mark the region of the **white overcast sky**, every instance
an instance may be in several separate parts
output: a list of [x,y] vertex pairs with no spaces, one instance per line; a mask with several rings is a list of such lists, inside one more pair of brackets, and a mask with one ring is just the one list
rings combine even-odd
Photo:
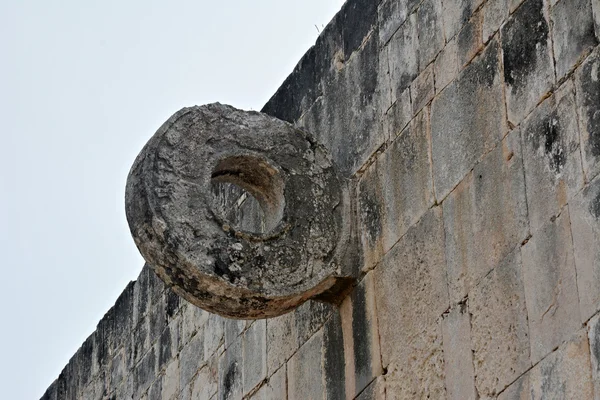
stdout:
[[343,0],[166,0],[0,0],[0,150],[0,267],[2,273],[0,339],[0,385],[3,399],[39,399],[130,281],[136,279],[143,263],[129,234],[124,212],[124,188],[129,167],[146,141],[166,119],[181,107],[218,101],[242,108],[260,110],[319,35],[316,29],[326,25],[342,5]]

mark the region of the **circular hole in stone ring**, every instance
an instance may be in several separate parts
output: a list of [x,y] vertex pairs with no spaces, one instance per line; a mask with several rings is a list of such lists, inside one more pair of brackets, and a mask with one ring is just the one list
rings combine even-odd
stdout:
[[225,228],[244,232],[254,236],[268,235],[276,232],[284,214],[285,204],[284,190],[285,184],[281,172],[263,157],[252,155],[232,155],[220,159],[212,169],[211,182],[213,196],[212,203],[212,210]]

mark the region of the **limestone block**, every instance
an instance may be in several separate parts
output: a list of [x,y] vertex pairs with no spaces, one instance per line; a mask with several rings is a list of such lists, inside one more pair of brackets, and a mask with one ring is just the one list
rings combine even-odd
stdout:
[[285,365],[275,372],[263,386],[249,399],[256,400],[279,400],[287,398],[286,371]]
[[[148,142],[136,160],[129,175],[126,192],[126,212],[131,232],[138,248],[152,269],[177,293],[194,305],[221,315],[240,318],[262,318],[285,313],[313,296],[323,293],[333,287],[341,273],[337,264],[341,259],[347,232],[344,189],[328,151],[309,135],[284,122],[257,112],[245,112],[219,103],[199,107],[185,108],[173,115]],[[217,184],[233,184],[245,190],[260,203],[265,215],[264,232],[245,231],[227,218],[227,211],[212,191]]]
[[254,321],[251,326],[245,331],[242,337],[243,357],[243,392],[244,396],[251,392],[262,380],[266,378],[267,371],[266,348],[266,320]]
[[294,311],[295,317],[295,321],[294,325],[296,329],[295,335],[296,333],[297,342],[301,345],[306,342],[309,338],[323,326],[325,322],[336,309],[334,306],[320,302],[314,301],[308,301],[300,306]]
[[434,60],[437,55],[444,46],[445,42],[443,31],[443,26],[442,15],[443,13],[441,0],[424,0],[419,6],[416,13],[417,17],[417,25],[419,49],[418,48],[419,66],[419,70],[423,70],[430,62]]
[[522,249],[523,269],[523,275],[529,324],[529,331],[531,346],[531,360],[535,364],[572,335],[581,325],[577,292],[576,274],[568,209],[565,209],[561,215],[538,230]]
[[586,332],[582,331],[569,342],[562,346],[543,360],[531,370],[529,380],[531,388],[530,392],[532,400],[555,399],[593,399],[593,391],[592,376],[590,368],[590,358],[589,345]]
[[166,365],[172,361],[172,358],[176,356],[178,352],[180,341],[180,319],[172,321],[162,333],[158,340],[158,369],[162,370]]
[[395,32],[387,46],[391,85],[391,96],[392,102],[396,100],[402,92],[409,87],[413,80],[417,77],[419,69],[419,48],[417,24],[417,17],[415,13],[409,15],[404,24]]
[[204,354],[207,359],[215,353],[224,342],[224,319],[218,315],[211,313],[206,323],[203,327],[204,343]]
[[383,128],[385,132],[385,137],[392,139],[401,133],[411,120],[413,116],[411,102],[410,89],[406,88],[400,95],[388,110],[384,116]]
[[486,44],[500,28],[502,24],[506,21],[509,15],[509,4],[510,0],[496,0],[492,1],[488,1],[484,6],[482,10],[483,14],[483,40]]
[[281,368],[291,356],[295,353],[299,346],[296,335],[295,322],[295,313],[289,313],[281,316],[269,319],[266,322],[267,339],[266,343],[267,347],[267,370],[269,375]]
[[594,383],[595,400],[600,400],[600,314],[598,314],[589,321],[588,325],[589,329],[588,334],[591,356],[592,380]]
[[391,363],[388,367],[386,377],[386,399],[442,399],[446,398],[444,383],[444,358],[443,354],[441,324],[437,322],[423,331],[407,337],[405,342],[401,343],[399,358]]
[[458,50],[458,61],[459,69],[461,69],[471,61],[483,48],[483,13],[478,10],[464,26],[458,34],[457,38]]
[[358,209],[359,229],[361,240],[363,253],[364,263],[363,269],[367,270],[373,268],[380,260],[384,253],[384,235],[383,230],[386,217],[386,212],[382,186],[383,176],[382,167],[379,166],[379,160],[376,160],[363,174],[358,184]]
[[150,386],[154,381],[156,377],[156,355],[155,350],[153,347],[141,360],[133,372],[134,391],[138,396],[148,390]]
[[456,38],[454,38],[448,42],[436,59],[434,65],[434,69],[436,93],[438,93],[444,89],[449,83],[453,81],[458,74],[458,44]]
[[435,93],[434,80],[434,65],[433,63],[424,69],[411,85],[410,90],[412,101],[412,111],[413,115],[417,114],[425,106],[432,100]]
[[441,201],[464,177],[483,154],[488,151],[503,137],[506,130],[500,72],[498,58],[498,46],[496,42],[491,42],[485,51],[464,70],[458,78],[433,100],[431,111],[432,148],[433,155],[434,179],[437,199]]
[[[323,334],[322,364],[323,366],[323,378],[325,389],[324,395],[326,400],[334,400],[348,398],[351,392],[346,393],[346,384],[347,378],[359,383],[363,377],[369,374],[369,371],[357,370],[356,380],[347,376],[344,366],[348,363],[345,351],[346,340],[342,328],[342,323],[340,313],[334,312],[324,325],[322,330]],[[368,364],[372,366],[375,363],[371,361],[365,363],[365,368]]]
[[376,379],[372,381],[369,385],[355,400],[386,400],[385,385],[385,379],[382,375]]
[[521,261],[520,252],[518,248],[503,260],[502,264],[493,269],[469,294],[469,310],[472,315],[472,330],[471,334],[474,362],[476,389],[481,397],[495,396],[531,366],[527,317],[523,284],[521,277]]
[[443,23],[445,36],[448,41],[455,36],[469,19],[472,13],[475,9],[473,6],[474,1],[470,0],[445,0],[443,3]]
[[118,387],[125,378],[127,372],[125,368],[125,363],[123,351],[119,351],[113,358],[110,365],[110,377],[111,387],[114,388]]
[[161,394],[160,399],[167,400],[171,400],[175,398],[175,396],[179,394],[180,388],[179,362],[176,358],[174,361],[169,364],[166,368],[165,373],[162,377],[161,390]]
[[594,177],[600,173],[600,114],[598,110],[600,102],[600,50],[595,50],[575,72],[576,81],[577,105],[580,124],[582,152],[583,156],[583,167],[588,181],[591,181]]
[[600,310],[600,247],[597,243],[600,243],[600,175],[574,199],[568,207],[571,214],[571,227],[572,231],[575,257],[575,263],[577,270],[577,283],[579,294],[580,309],[582,321],[586,321]]
[[[425,345],[419,338],[419,333],[429,329],[431,334],[437,332],[437,328],[432,329],[441,314],[449,307],[444,254],[444,237],[441,210],[437,207],[426,213],[418,223],[409,229],[405,235],[392,249],[374,271],[375,286],[377,290],[375,294],[378,315],[380,339],[383,367],[387,366],[394,361],[401,362],[408,356],[404,349],[410,341],[419,340],[416,346]],[[435,338],[441,343],[441,330],[440,336]]]
[[201,328],[205,324],[208,319],[210,314],[202,309],[191,304],[186,302],[186,306],[182,307],[181,334],[181,340],[182,344],[186,344]]
[[246,326],[246,321],[242,320],[229,319],[225,318],[224,321],[224,340],[225,348],[228,348],[241,334],[244,330]]
[[341,325],[343,333],[342,346],[344,353],[341,358],[345,361],[345,390],[347,398],[353,398],[363,391],[375,378],[383,373],[381,362],[377,316],[375,306],[375,291],[374,272],[369,272],[350,295],[345,299],[340,308],[341,318]]
[[380,46],[382,47],[386,45],[392,36],[404,22],[412,9],[418,4],[418,0],[411,0],[407,1],[399,0],[387,0],[381,2],[378,8],[379,42]]
[[477,399],[475,390],[474,371],[471,347],[471,322],[467,303],[461,303],[452,308],[449,313],[444,314],[442,323],[443,343],[445,374],[445,383],[447,398],[449,400],[473,400]]
[[557,81],[561,79],[588,53],[598,44],[595,34],[593,15],[590,0],[562,0],[553,6],[551,12],[553,41],[554,47],[554,54],[556,62],[556,75]]
[[511,15],[521,4],[522,4],[524,0],[509,0],[509,7]]
[[218,395],[218,400],[241,400],[243,387],[242,374],[243,361],[242,344],[241,338],[239,338],[233,342],[219,358],[218,375],[219,376]]
[[218,392],[218,364],[215,357],[212,362],[200,369],[195,379],[191,389],[191,400],[200,400],[209,399]]
[[498,396],[498,400],[530,400],[530,394],[529,373],[525,373],[509,386]]
[[288,400],[319,400],[324,398],[324,390],[322,378],[323,372],[322,367],[322,357],[323,335],[323,331],[319,331],[308,340],[288,362],[287,366],[288,392]]
[[193,337],[188,344],[183,347],[179,355],[180,365],[180,387],[185,387],[205,362],[206,358],[204,352],[204,332],[201,331]]
[[526,238],[528,233],[527,210],[520,143],[518,131],[513,131],[475,167],[443,203],[444,223],[446,234],[446,255],[448,266],[448,277],[451,301],[455,303],[461,301],[486,274],[495,267],[518,245]]
[[560,212],[567,203],[583,186],[583,173],[581,167],[580,145],[573,89],[572,82],[567,82],[551,97],[546,100],[538,107],[532,113],[521,125],[521,131],[529,216],[532,233]]
[[503,27],[501,32],[504,63],[504,78],[506,85],[506,97],[509,122],[516,126],[537,105],[539,101],[551,88],[555,80],[551,46],[549,34],[549,25],[543,0],[527,0],[514,13]]

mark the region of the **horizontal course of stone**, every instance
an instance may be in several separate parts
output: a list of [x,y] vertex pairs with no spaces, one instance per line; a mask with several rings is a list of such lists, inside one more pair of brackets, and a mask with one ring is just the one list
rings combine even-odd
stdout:
[[136,282],[131,283],[46,393],[42,399],[247,399],[262,400],[349,399],[368,400],[428,398],[435,399],[600,398],[600,7],[599,0],[348,0],[262,111],[309,131],[330,150],[343,175],[354,183],[363,254],[361,282],[339,307],[311,301],[281,317],[257,321],[227,320],[194,307],[177,298],[146,266]]

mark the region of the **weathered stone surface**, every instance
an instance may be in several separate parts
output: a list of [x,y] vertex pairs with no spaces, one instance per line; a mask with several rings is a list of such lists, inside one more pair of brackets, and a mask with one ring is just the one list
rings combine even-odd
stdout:
[[399,357],[388,366],[386,377],[386,399],[441,399],[446,398],[444,383],[444,362],[442,346],[442,336],[440,323],[436,323],[423,331],[409,336],[400,344]]
[[267,340],[267,370],[269,375],[278,370],[294,354],[298,347],[295,325],[295,313],[290,313],[277,317],[266,320]]
[[442,10],[442,4],[441,0],[424,0],[419,6],[416,13],[417,17],[417,21],[418,41],[419,45],[418,52],[420,70],[423,70],[433,60],[443,47],[445,42],[443,31]]
[[506,96],[508,116],[509,121],[515,126],[536,106],[539,101],[551,88],[555,80],[551,45],[549,35],[549,25],[545,12],[543,0],[527,0],[515,12],[502,29],[502,46],[504,61],[504,79],[506,83]]
[[469,310],[472,315],[472,330],[471,334],[474,361],[476,390],[482,398],[495,396],[531,366],[527,317],[523,284],[521,280],[521,261],[520,252],[518,248],[505,258],[502,264],[493,269],[472,291],[469,295]]
[[345,358],[345,392],[347,398],[353,398],[363,391],[370,382],[383,373],[381,362],[377,317],[375,303],[375,285],[373,277],[374,272],[369,272],[350,295],[345,300],[340,307],[341,319],[341,325],[343,332],[343,353],[341,357],[343,364]]
[[595,34],[594,24],[592,10],[590,0],[562,0],[553,6],[551,12],[553,41],[554,45],[554,54],[556,62],[556,76],[557,80],[562,79],[576,64],[583,57],[594,47],[598,44]]
[[[306,134],[281,121],[256,112],[244,112],[218,103],[206,106],[183,109],[170,118],[156,133],[139,155],[129,175],[126,193],[127,215],[132,234],[140,251],[154,270],[173,290],[193,304],[224,316],[254,318],[279,315],[333,286],[337,269],[335,251],[344,247],[344,211],[343,190],[327,151]],[[211,194],[211,186],[220,182],[235,184],[246,190],[260,202],[266,216],[266,232],[246,232],[231,224]]]
[[583,186],[583,173],[581,167],[580,145],[573,89],[573,85],[569,82],[561,87],[554,95],[546,100],[522,123],[521,131],[523,147],[523,156],[529,216],[532,233],[560,212],[567,203]]
[[388,57],[391,85],[391,98],[392,102],[396,100],[402,92],[409,87],[418,74],[419,68],[419,57],[417,19],[416,12],[409,15],[406,21],[391,38],[387,46]]
[[[418,339],[420,333],[429,329],[430,335],[437,331],[437,321],[443,312],[449,307],[444,254],[444,237],[441,210],[437,207],[427,212],[417,224],[409,229],[407,233],[385,257],[382,263],[374,271],[375,286],[378,288],[375,294],[378,315],[382,360],[384,368],[394,361],[403,362],[408,355],[405,348],[411,341]],[[440,336],[435,336],[441,342],[441,329]],[[422,341],[417,346],[425,345]]]
[[286,371],[285,365],[275,372],[263,386],[259,389],[255,395],[251,397],[254,400],[279,400],[287,398]]
[[370,384],[355,400],[386,400],[385,385],[385,377],[380,376],[372,382]]
[[418,0],[386,0],[381,2],[378,9],[379,39],[380,46],[383,47],[389,41],[392,36],[404,22],[408,16],[419,2]]
[[180,387],[184,387],[191,381],[193,377],[206,360],[204,352],[204,338],[203,331],[193,337],[188,344],[183,347],[179,356],[180,362]]
[[461,69],[471,61],[483,48],[483,12],[477,11],[461,30],[457,36],[458,52],[458,61],[459,69]]
[[322,361],[323,331],[319,331],[304,344],[293,357],[289,360],[287,365],[288,393],[289,400],[314,400],[323,399],[324,395],[324,390],[322,378],[323,374]]
[[589,345],[586,333],[582,331],[569,342],[564,345],[543,360],[531,370],[529,379],[530,385],[531,400],[554,399],[593,399],[593,387],[590,366],[590,358]]
[[448,42],[436,59],[434,65],[435,85],[436,93],[438,93],[442,90],[452,81],[453,81],[458,74],[458,46],[456,38],[454,38]]
[[526,245],[522,247],[523,275],[529,324],[529,331],[531,346],[531,360],[535,364],[577,331],[581,325],[577,292],[577,282],[568,210],[565,209],[555,221],[550,221],[534,234]]
[[243,354],[243,392],[244,396],[254,389],[262,380],[266,378],[267,371],[266,348],[266,321],[262,320],[253,322],[251,326],[245,331],[242,338]]
[[600,190],[600,175],[586,187],[569,205],[569,209],[571,216],[571,225],[575,257],[575,263],[577,270],[577,285],[579,293],[580,312],[583,321],[587,320],[600,310],[600,245]]
[[592,380],[594,383],[594,391],[595,395],[594,399],[596,400],[600,399],[600,313],[589,321],[588,325],[589,329],[588,334],[590,348],[591,358]]
[[219,378],[218,393],[218,400],[239,400],[242,398],[243,384],[242,370],[243,366],[243,354],[241,337],[233,342],[221,356],[219,360],[218,373]]
[[527,210],[520,143],[518,131],[513,131],[491,152],[477,165],[443,203],[444,217],[444,225],[446,233],[446,255],[448,266],[448,279],[451,302],[460,302],[478,282],[496,266],[519,244],[525,239],[528,233]]
[[[324,395],[326,400],[333,400],[347,398],[345,384],[347,377],[346,371],[344,367],[346,363],[345,356],[345,341],[342,326],[341,316],[338,312],[334,312],[323,327],[323,353],[322,357],[323,373],[325,391]],[[350,376],[348,380],[352,380]],[[356,375],[359,377],[363,375]]]
[[432,146],[434,179],[437,199],[441,201],[458,184],[483,154],[488,151],[503,137],[506,130],[500,72],[498,58],[498,46],[496,42],[492,42],[480,57],[471,63],[454,82],[450,85],[433,101],[431,111]]
[[434,80],[434,65],[433,63],[424,69],[411,85],[410,90],[412,101],[412,111],[413,115],[417,113],[432,100],[435,93]]
[[470,0],[445,0],[443,3],[443,26],[446,39],[449,40],[455,36],[469,19],[472,13],[475,9],[473,6],[474,1]]
[[451,309],[449,313],[445,314],[442,321],[443,347],[445,366],[445,383],[447,400],[473,400],[477,399],[475,388],[473,363],[471,347],[471,323],[467,303],[460,303]]
[[376,264],[380,259],[414,223],[418,221],[428,208],[434,204],[433,188],[429,151],[430,129],[428,108],[422,111],[366,172],[359,183],[359,209],[361,233],[365,259],[366,270]]
[[191,400],[198,400],[209,399],[218,393],[218,366],[217,359],[213,357],[212,361],[199,370],[191,389]]
[[[166,368],[165,373],[162,377],[161,392],[161,399],[168,400],[174,399],[180,392],[180,375],[179,362],[176,358],[174,362],[170,362]],[[204,385],[208,385],[205,382]]]
[[493,1],[488,1],[484,6],[482,10],[483,16],[483,40],[486,44],[500,28],[502,24],[507,18],[509,14],[509,4],[510,0],[497,0]]
[[392,139],[401,133],[411,120],[413,116],[412,109],[410,92],[410,88],[406,88],[400,95],[388,110],[384,116],[383,128],[386,137]]
[[501,393],[500,393],[497,400],[530,400],[530,394],[529,373],[525,373],[514,382]]
[[595,50],[575,73],[576,81],[577,105],[580,124],[582,152],[583,156],[583,167],[588,181],[591,180],[600,173],[600,114],[598,111],[598,104],[600,104],[600,50]]
[[600,0],[592,0],[592,8],[594,19],[594,23],[595,27],[596,37],[600,39]]

